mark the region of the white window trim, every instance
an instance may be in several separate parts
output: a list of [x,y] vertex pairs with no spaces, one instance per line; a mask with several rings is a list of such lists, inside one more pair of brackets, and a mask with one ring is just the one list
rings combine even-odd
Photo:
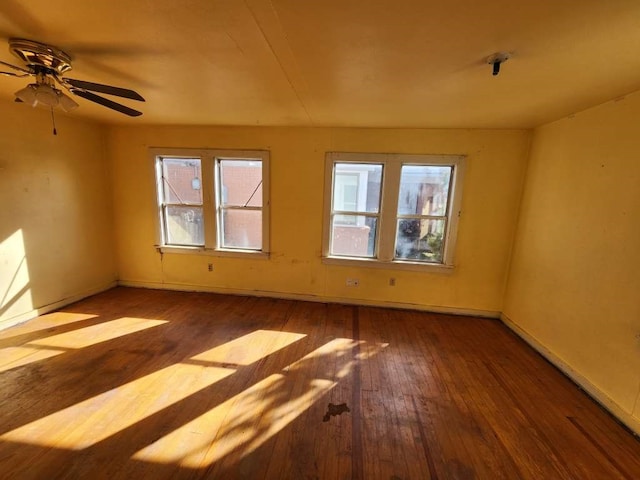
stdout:
[[[270,152],[265,150],[202,149],[150,147],[148,151],[156,195],[154,202],[155,234],[156,249],[162,253],[197,254],[212,256],[264,259],[269,258],[270,246],[270,201],[269,197],[270,187]],[[215,177],[217,170],[216,159],[238,159],[243,160],[258,159],[262,161],[262,198],[263,202],[262,211],[262,250],[254,250],[230,248],[223,248],[219,246],[218,232],[217,201],[217,182]],[[161,204],[159,196],[157,169],[159,157],[181,158],[200,158],[202,175],[201,184],[203,196],[203,209],[205,246],[190,246],[168,245],[164,243],[163,221]]]
[[[387,268],[418,271],[451,271],[454,267],[454,258],[458,227],[461,211],[462,193],[465,165],[465,155],[398,154],[327,152],[325,159],[325,177],[322,262],[326,264],[378,268]],[[421,165],[419,164],[453,166],[453,177],[451,181],[450,197],[447,215],[447,223],[445,249],[442,263],[433,263],[394,259],[395,253],[396,220],[398,204],[398,195],[400,183],[400,174],[402,165]],[[335,256],[330,254],[331,236],[331,215],[334,177],[334,163],[350,163],[383,164],[378,232],[373,258],[361,257]]]

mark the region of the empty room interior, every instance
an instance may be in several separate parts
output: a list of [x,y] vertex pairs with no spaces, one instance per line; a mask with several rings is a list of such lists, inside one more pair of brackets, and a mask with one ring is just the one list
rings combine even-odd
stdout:
[[0,438],[0,477],[10,479],[76,478],[423,479],[638,479],[640,475],[640,7],[638,0],[437,1],[431,0],[222,0],[150,1],[6,0],[0,3]]

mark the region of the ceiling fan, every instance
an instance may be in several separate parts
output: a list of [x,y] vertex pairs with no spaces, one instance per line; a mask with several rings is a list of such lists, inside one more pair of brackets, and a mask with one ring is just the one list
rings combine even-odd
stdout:
[[23,102],[33,106],[41,104],[50,107],[60,106],[64,111],[70,111],[78,107],[77,103],[62,91],[58,86],[72,94],[132,117],[141,116],[141,112],[92,92],[97,92],[113,96],[144,102],[144,98],[134,90],[69,78],[62,75],[72,69],[70,56],[59,48],[30,40],[15,38],[9,38],[9,50],[17,57],[25,63],[26,67],[17,66],[0,60],[0,64],[10,68],[14,72],[0,72],[3,75],[19,77],[35,76],[35,83],[31,83],[19,91],[15,92],[16,102]]

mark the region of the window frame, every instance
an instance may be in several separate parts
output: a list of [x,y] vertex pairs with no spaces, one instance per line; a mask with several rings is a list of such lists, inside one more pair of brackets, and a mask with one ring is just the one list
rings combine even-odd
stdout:
[[[333,163],[332,172],[332,187],[329,211],[329,223],[328,228],[330,231],[335,224],[334,220],[336,216],[373,218],[375,221],[377,231],[382,213],[382,190],[384,171],[384,165],[380,163],[355,161],[353,162],[341,162],[337,161]],[[379,194],[379,199],[377,212],[370,212],[366,210],[359,210],[358,203],[359,194],[356,198],[356,210],[336,209],[334,205],[335,201],[333,188],[335,185],[336,172],[334,167],[340,163],[345,163],[355,165],[362,165],[368,167],[378,166],[381,167],[381,188]],[[335,257],[344,258],[370,259],[375,258],[378,248],[378,235],[375,236],[372,256],[366,255],[355,255],[352,257],[341,255]],[[352,175],[357,176],[359,182],[363,175],[362,172],[354,171]],[[329,235],[329,244],[327,249],[330,253],[333,242],[331,235]],[[344,226],[359,226],[357,220],[355,224],[337,224]],[[358,186],[358,194],[359,192],[359,184]]]
[[[327,152],[325,158],[325,182],[323,228],[322,261],[327,264],[427,271],[445,271],[453,269],[455,249],[462,202],[462,188],[466,159],[465,155],[399,154],[371,153]],[[401,169],[403,165],[450,166],[452,170],[447,203],[444,250],[441,262],[429,262],[395,258],[397,221],[404,216],[398,213],[398,198],[400,190]],[[338,163],[371,164],[382,164],[383,168],[382,172],[379,214],[373,257],[331,255],[333,203],[333,192],[335,167]]]
[[[262,249],[244,249],[236,247],[230,247],[224,246],[224,213],[231,211],[260,211],[262,220],[264,217],[264,205],[265,201],[264,194],[264,163],[262,159],[255,156],[251,158],[240,158],[236,156],[230,157],[216,155],[214,160],[215,162],[215,174],[216,236],[218,249],[222,251],[262,251]],[[225,204],[223,197],[223,174],[221,169],[223,161],[257,162],[261,162],[261,172],[262,176],[260,184],[256,188],[253,195],[245,205],[241,206],[237,205]],[[262,199],[261,206],[250,206],[249,202],[256,192],[262,186]],[[264,235],[264,227],[262,233]]]
[[[199,208],[204,216],[204,198],[202,190],[202,180],[200,191],[200,203],[170,202],[166,201],[167,193],[166,186],[170,183],[165,180],[163,165],[163,160],[180,160],[195,161],[199,162],[200,174],[202,177],[202,162],[201,158],[193,156],[168,156],[158,157],[156,164],[156,172],[157,190],[158,206],[160,213],[160,227],[162,242],[178,248],[201,248],[205,244],[172,243],[168,243],[169,235],[167,210],[172,207],[194,207]],[[178,193],[175,193],[176,198]]]
[[[203,254],[217,256],[263,258],[269,258],[270,248],[270,181],[269,177],[270,167],[270,152],[265,150],[204,149],[149,147],[149,155],[153,169],[153,180],[155,184],[156,195],[154,204],[155,208],[154,216],[156,229],[155,236],[155,247],[162,253]],[[220,224],[218,204],[218,193],[220,189],[218,178],[218,160],[258,160],[262,162],[262,246],[260,250],[222,247],[219,230]],[[204,230],[204,246],[194,246],[171,244],[166,243],[164,228],[165,217],[163,210],[163,203],[161,183],[162,178],[159,174],[163,157],[170,158],[200,159],[201,165],[201,175],[202,203]]]

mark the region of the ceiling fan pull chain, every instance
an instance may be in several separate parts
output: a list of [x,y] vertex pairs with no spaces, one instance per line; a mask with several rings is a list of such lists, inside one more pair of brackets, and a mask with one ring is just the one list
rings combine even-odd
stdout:
[[57,135],[57,132],[55,123],[55,119],[54,114],[53,107],[51,107],[51,113],[53,128],[53,135]]

